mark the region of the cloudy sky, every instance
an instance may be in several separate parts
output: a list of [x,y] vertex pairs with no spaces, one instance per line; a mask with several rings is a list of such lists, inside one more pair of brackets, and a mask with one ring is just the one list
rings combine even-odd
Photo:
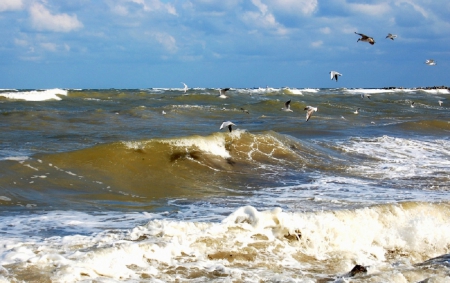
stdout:
[[[419,86],[450,85],[450,0],[202,0],[0,0],[0,88],[121,88],[182,87],[181,82],[185,82],[191,87],[375,87],[394,86],[415,87]],[[357,42],[358,36],[354,32],[363,33],[373,37],[376,42],[373,46],[364,42]],[[337,83],[330,80],[329,73],[332,69],[343,74]],[[437,66],[426,66],[425,59],[435,59]],[[394,41],[385,38],[388,33],[399,35]]]

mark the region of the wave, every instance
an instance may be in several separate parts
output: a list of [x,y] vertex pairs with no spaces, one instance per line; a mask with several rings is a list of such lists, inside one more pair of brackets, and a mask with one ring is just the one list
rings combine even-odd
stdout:
[[[279,208],[261,211],[251,206],[240,207],[219,222],[178,221],[156,215],[128,214],[92,215],[59,211],[40,214],[4,218],[0,225],[3,231],[2,240],[4,244],[0,248],[0,264],[7,267],[8,271],[1,274],[17,281],[24,280],[25,276],[39,276],[40,280],[70,282],[92,280],[159,280],[171,283],[181,277],[187,280],[222,282],[223,277],[238,281],[253,281],[257,278],[272,281],[286,281],[299,280],[316,281],[326,279],[333,282],[346,275],[356,263],[365,266],[370,270],[363,279],[380,282],[392,282],[393,273],[400,278],[426,278],[447,276],[446,261],[435,257],[443,255],[448,258],[450,224],[450,204],[444,203],[404,202],[406,203],[380,205],[353,210],[323,211],[308,213],[297,211],[286,212]],[[146,224],[136,225],[136,220],[146,220]]]
[[[158,139],[109,143],[75,151],[51,154],[42,154],[14,163],[11,159],[3,168],[9,173],[4,182],[15,182],[18,187],[27,188],[30,181],[36,189],[54,194],[53,190],[72,192],[79,195],[81,201],[89,190],[91,200],[100,200],[105,198],[104,194],[118,193],[117,197],[127,202],[132,202],[147,199],[160,199],[185,196],[191,198],[220,194],[225,187],[231,190],[243,189],[250,180],[255,188],[277,183],[278,179],[270,176],[288,170],[295,170],[305,162],[301,154],[301,145],[273,132],[254,135],[237,129],[231,133],[217,133],[207,136],[192,136],[180,138]],[[26,190],[20,193],[18,188],[12,198],[14,203],[21,202],[20,198],[28,198]],[[49,177],[35,180],[36,175]],[[10,170],[5,168],[15,168]]]
[[61,89],[48,89],[46,90],[33,90],[27,91],[5,92],[0,92],[0,96],[13,100],[38,101],[57,100],[61,100],[61,96],[67,96],[68,92],[67,90]]

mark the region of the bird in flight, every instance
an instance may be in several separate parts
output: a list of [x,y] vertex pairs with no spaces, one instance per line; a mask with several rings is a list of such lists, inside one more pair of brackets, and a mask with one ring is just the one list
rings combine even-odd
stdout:
[[335,79],[337,83],[338,80],[338,77],[343,75],[336,71],[332,71],[330,72],[331,80]]
[[224,94],[231,88],[222,88],[224,89],[220,89],[219,92],[220,93],[219,96],[221,98],[226,98],[228,97]]
[[183,81],[182,83],[184,86],[184,90],[183,88],[184,92],[185,93],[186,93],[188,89],[188,87]]
[[425,61],[425,65],[426,64],[430,66],[432,66],[436,65],[436,61],[435,63],[434,59],[429,59]]
[[283,108],[281,108],[282,111],[291,112],[293,112],[290,107],[291,100],[287,100],[289,101],[286,101]]
[[355,34],[357,34],[361,36],[362,37],[358,39],[357,42],[361,41],[364,42],[368,42],[369,44],[374,45],[375,42],[373,38],[368,36],[367,35],[355,32]]
[[224,128],[224,127],[228,127],[230,133],[231,131],[232,133],[232,126],[236,126],[235,124],[230,121],[225,121],[221,124],[220,129],[220,130]]
[[398,36],[390,33],[385,37],[390,39],[393,40]]
[[318,108],[317,107],[307,106],[303,109],[307,111],[306,116],[306,122],[308,121],[313,113],[314,112],[318,111]]

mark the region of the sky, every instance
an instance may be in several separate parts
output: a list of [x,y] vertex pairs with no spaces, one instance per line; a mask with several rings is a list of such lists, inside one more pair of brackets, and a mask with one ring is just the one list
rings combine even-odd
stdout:
[[[450,1],[445,0],[194,0],[0,0],[0,89],[75,88],[147,88],[154,87],[181,88],[184,81],[189,87],[233,88],[270,87],[326,88],[330,87],[375,88],[393,86],[397,87],[450,86]],[[362,33],[375,38],[375,45],[357,41],[359,37],[355,32]],[[332,69],[342,74],[338,81],[331,81],[329,73]],[[424,63],[429,58],[438,62],[434,67]],[[388,33],[397,34],[395,40],[386,39]]]

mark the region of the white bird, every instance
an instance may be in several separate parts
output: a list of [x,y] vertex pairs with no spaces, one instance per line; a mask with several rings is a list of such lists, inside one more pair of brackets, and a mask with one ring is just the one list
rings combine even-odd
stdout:
[[371,96],[372,95],[366,94],[361,94],[361,98],[364,99],[364,97],[367,97],[369,100]]
[[281,109],[282,111],[291,112],[293,112],[293,110],[291,110],[290,106],[291,100],[287,100],[289,101],[286,101],[284,105],[286,105],[282,108]]
[[440,100],[438,102],[441,107],[443,103],[443,102],[444,101]]
[[414,108],[414,103],[416,102],[412,101],[411,104],[411,108]]
[[393,40],[398,36],[390,33],[385,37],[390,39]]
[[184,92],[185,93],[186,93],[188,89],[188,87],[183,81],[182,83],[184,86],[184,90],[183,88]]
[[374,45],[375,42],[373,38],[368,36],[367,35],[355,32],[355,34],[357,34],[361,36],[362,37],[358,39],[357,42],[361,41],[364,42],[368,42],[369,44]]
[[231,131],[232,133],[232,126],[236,126],[235,124],[230,121],[225,121],[221,124],[220,129],[220,130],[224,128],[224,127],[228,127],[230,133]]
[[306,122],[308,121],[313,113],[314,112],[318,111],[318,108],[317,107],[307,106],[303,109],[307,111],[306,116]]
[[331,80],[335,79],[337,83],[338,79],[338,76],[342,76],[343,75],[336,71],[332,71],[330,72]]
[[360,112],[358,112],[360,109],[361,108],[357,108],[355,112],[354,110],[354,114],[358,114]]
[[430,66],[432,66],[436,65],[436,61],[435,63],[434,59],[428,59],[425,61],[425,65],[426,64]]
[[162,111],[162,115],[166,115],[166,113],[163,109]]
[[224,94],[231,88],[222,88],[224,89],[219,89],[219,97],[222,98],[226,98],[228,97]]

